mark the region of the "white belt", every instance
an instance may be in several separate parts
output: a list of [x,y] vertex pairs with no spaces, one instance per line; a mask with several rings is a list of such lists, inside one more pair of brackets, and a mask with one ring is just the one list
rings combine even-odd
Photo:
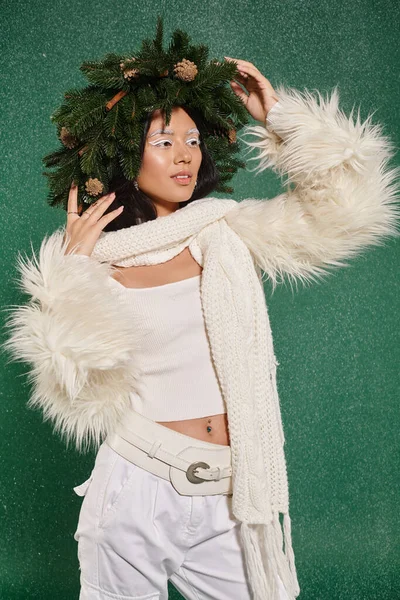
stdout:
[[112,434],[108,435],[105,441],[113,450],[131,462],[146,470],[171,482],[175,489],[182,495],[213,495],[217,494],[232,495],[231,447],[202,441],[175,431],[145,417],[132,409],[129,409]]

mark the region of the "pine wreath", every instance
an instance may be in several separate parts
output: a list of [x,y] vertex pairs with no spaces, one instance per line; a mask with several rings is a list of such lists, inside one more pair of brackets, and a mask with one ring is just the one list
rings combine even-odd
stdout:
[[163,49],[163,20],[158,16],[155,39],[143,39],[140,50],[123,55],[111,53],[96,61],[84,61],[79,68],[90,82],[85,88],[67,90],[62,105],[54,111],[50,118],[56,124],[58,137],[63,146],[42,158],[45,166],[54,170],[42,172],[48,179],[49,188],[48,203],[52,206],[60,205],[67,211],[68,196],[72,181],[78,184],[78,203],[91,204],[99,195],[108,193],[111,179],[116,176],[132,180],[137,176],[140,166],[139,144],[143,128],[143,121],[149,112],[159,109],[164,110],[166,125],[169,125],[173,106],[191,107],[199,111],[205,126],[202,138],[215,162],[220,178],[216,191],[231,193],[234,189],[227,184],[239,168],[244,168],[245,164],[235,156],[240,150],[237,140],[237,133],[248,121],[248,113],[242,101],[232,90],[229,83],[238,74],[236,63],[229,61],[208,60],[208,47],[204,45],[192,45],[186,32],[176,28],[167,49]]

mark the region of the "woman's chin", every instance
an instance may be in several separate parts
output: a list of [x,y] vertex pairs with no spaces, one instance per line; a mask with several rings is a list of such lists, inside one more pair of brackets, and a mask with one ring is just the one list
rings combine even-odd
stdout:
[[184,202],[188,201],[192,197],[194,190],[195,189],[183,189],[185,190],[177,191],[175,190],[168,199],[168,201],[177,202]]
[[153,201],[164,204],[173,203],[179,204],[177,203],[187,202],[192,196],[194,191],[194,187],[192,185],[188,186],[180,186],[179,185],[180,189],[175,189],[179,186],[175,184],[175,185],[172,189],[169,187],[163,189],[163,196],[142,190],[145,194],[149,196]]

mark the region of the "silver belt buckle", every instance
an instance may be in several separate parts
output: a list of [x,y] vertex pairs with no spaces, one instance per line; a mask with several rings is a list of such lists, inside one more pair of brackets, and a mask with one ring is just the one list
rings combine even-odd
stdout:
[[192,483],[196,484],[205,482],[206,480],[198,477],[194,474],[194,470],[200,467],[205,469],[209,469],[210,467],[211,466],[204,462],[195,462],[190,465],[186,471],[186,476],[188,480]]

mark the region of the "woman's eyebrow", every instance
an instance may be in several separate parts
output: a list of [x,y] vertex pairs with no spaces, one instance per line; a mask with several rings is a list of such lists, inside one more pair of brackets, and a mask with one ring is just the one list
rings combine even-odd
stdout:
[[[174,133],[172,130],[168,129],[158,129],[148,136],[149,138],[159,133],[174,135]],[[200,134],[199,130],[197,128],[194,128],[190,129],[186,132],[187,134],[194,133],[196,133],[195,132]]]

